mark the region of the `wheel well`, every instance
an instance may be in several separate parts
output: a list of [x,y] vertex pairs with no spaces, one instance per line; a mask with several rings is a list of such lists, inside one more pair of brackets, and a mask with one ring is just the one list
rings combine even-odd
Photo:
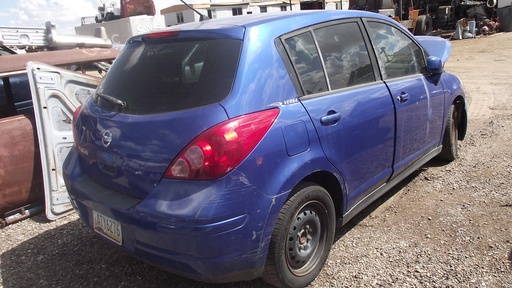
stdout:
[[319,171],[309,175],[303,179],[303,182],[314,182],[328,191],[334,203],[336,214],[336,218],[338,219],[342,217],[343,201],[342,188],[339,182],[339,179],[332,174],[328,172],[324,171]]
[[462,96],[458,96],[454,101],[454,105],[457,112],[458,117],[457,121],[458,135],[458,140],[464,140],[467,130],[467,116],[466,105],[463,97]]

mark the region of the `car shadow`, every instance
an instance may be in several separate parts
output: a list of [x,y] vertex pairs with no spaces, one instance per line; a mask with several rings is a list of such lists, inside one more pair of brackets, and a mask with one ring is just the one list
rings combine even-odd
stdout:
[[[432,164],[427,163],[427,164],[423,166],[408,176],[372,203],[365,208],[350,220],[345,225],[340,228],[337,228],[335,236],[334,242],[336,242],[342,238],[347,233],[365,219],[372,213],[381,206],[388,201],[411,182],[415,178],[419,176],[422,172],[428,169],[428,167],[438,167],[436,166],[431,166]],[[446,165],[446,163],[442,164],[443,162],[436,163],[432,165],[440,165],[438,166]]]

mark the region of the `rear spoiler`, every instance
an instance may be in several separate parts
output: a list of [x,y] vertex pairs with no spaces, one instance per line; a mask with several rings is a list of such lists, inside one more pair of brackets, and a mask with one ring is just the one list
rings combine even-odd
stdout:
[[451,49],[451,42],[439,37],[427,36],[416,36],[416,38],[420,44],[424,47],[429,56],[434,56],[440,58],[443,63],[446,63],[450,55]]

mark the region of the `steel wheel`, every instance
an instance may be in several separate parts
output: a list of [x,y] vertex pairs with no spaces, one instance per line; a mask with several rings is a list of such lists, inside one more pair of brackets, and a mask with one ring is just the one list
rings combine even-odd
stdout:
[[304,287],[314,280],[320,272],[328,256],[334,238],[335,226],[335,210],[330,194],[323,188],[311,183],[303,183],[295,189],[293,194],[283,206],[277,218],[270,243],[264,272],[262,278],[269,283],[277,287]]
[[321,212],[327,210],[322,203],[316,201],[312,201],[306,203],[295,216],[291,226],[289,226],[287,247],[286,251],[288,251],[286,261],[291,272],[298,276],[303,276],[310,272],[316,265],[322,256],[321,253],[325,247],[325,240],[328,233],[328,229],[327,225],[321,223],[328,223],[327,215]]

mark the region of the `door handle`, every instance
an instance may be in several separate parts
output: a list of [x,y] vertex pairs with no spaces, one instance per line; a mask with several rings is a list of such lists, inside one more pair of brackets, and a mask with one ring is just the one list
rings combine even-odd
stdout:
[[401,94],[397,96],[397,98],[398,102],[403,103],[407,102],[409,99],[409,94],[404,92],[401,93]]
[[339,122],[341,118],[341,114],[333,111],[329,111],[327,115],[320,118],[320,123],[325,126],[335,124]]

